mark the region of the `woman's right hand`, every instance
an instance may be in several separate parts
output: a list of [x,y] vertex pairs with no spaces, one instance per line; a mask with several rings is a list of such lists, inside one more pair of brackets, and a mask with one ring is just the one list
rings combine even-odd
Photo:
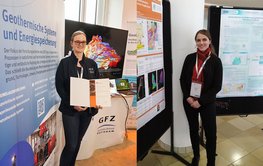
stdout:
[[191,105],[195,102],[193,101],[195,101],[193,97],[189,97],[186,99],[190,106]]

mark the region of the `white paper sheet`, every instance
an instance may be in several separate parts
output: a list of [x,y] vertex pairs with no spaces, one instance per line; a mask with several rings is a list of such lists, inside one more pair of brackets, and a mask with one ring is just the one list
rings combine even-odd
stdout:
[[73,106],[82,106],[89,107],[90,105],[90,84],[89,80],[85,79],[78,78],[72,77],[70,79],[70,105]]
[[111,106],[111,102],[110,87],[110,83],[109,79],[97,79],[96,81],[95,79],[96,91],[96,104],[101,106],[104,107],[109,107]]
[[102,79],[88,80],[79,78],[71,77],[70,80],[70,105],[75,106],[79,106],[94,107],[97,105],[99,105],[103,107],[110,107],[111,105],[110,86],[110,84],[109,79]]

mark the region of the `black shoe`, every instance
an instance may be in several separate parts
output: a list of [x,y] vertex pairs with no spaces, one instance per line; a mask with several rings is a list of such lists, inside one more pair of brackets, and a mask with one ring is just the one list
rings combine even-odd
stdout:
[[191,166],[198,166],[199,165],[200,157],[195,157],[192,159]]
[[207,161],[207,166],[215,166],[215,158],[208,158]]
[[215,166],[215,162],[209,162],[208,161],[207,166]]

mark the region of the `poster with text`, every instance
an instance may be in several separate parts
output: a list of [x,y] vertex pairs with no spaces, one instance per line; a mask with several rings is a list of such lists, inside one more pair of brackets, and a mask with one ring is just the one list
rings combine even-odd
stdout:
[[164,69],[163,51],[162,20],[162,0],[137,0],[137,129],[139,129],[163,110],[165,109]]
[[0,165],[44,165],[52,153],[55,146],[56,135],[55,132],[55,105],[60,101],[55,88],[55,72],[64,50],[64,0],[30,0],[10,1],[6,0],[0,2],[0,10],[1,14],[0,23],[0,83],[1,87],[0,92],[0,131],[1,135],[0,140]]
[[235,9],[222,9],[221,12],[220,37],[219,44],[219,57],[221,58],[223,66],[223,81],[222,90],[218,93],[217,97],[226,97],[263,96],[263,10]]

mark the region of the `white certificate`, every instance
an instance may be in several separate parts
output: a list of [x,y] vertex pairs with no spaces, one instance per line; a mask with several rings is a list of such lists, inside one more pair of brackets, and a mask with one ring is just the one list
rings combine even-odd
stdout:
[[94,107],[97,105],[99,105],[103,107],[109,107],[111,106],[111,102],[110,89],[109,79],[101,79],[89,80],[80,78],[72,77],[70,79],[70,105],[73,106],[77,106]]
[[95,94],[96,98],[96,105],[99,105],[103,107],[110,107],[111,105],[111,100],[110,87],[110,83],[109,79],[98,79],[96,80],[95,81],[95,85],[96,89],[95,87],[96,95]]
[[89,107],[90,105],[90,85],[89,80],[80,78],[72,77],[70,77],[70,105],[73,106],[82,106]]

